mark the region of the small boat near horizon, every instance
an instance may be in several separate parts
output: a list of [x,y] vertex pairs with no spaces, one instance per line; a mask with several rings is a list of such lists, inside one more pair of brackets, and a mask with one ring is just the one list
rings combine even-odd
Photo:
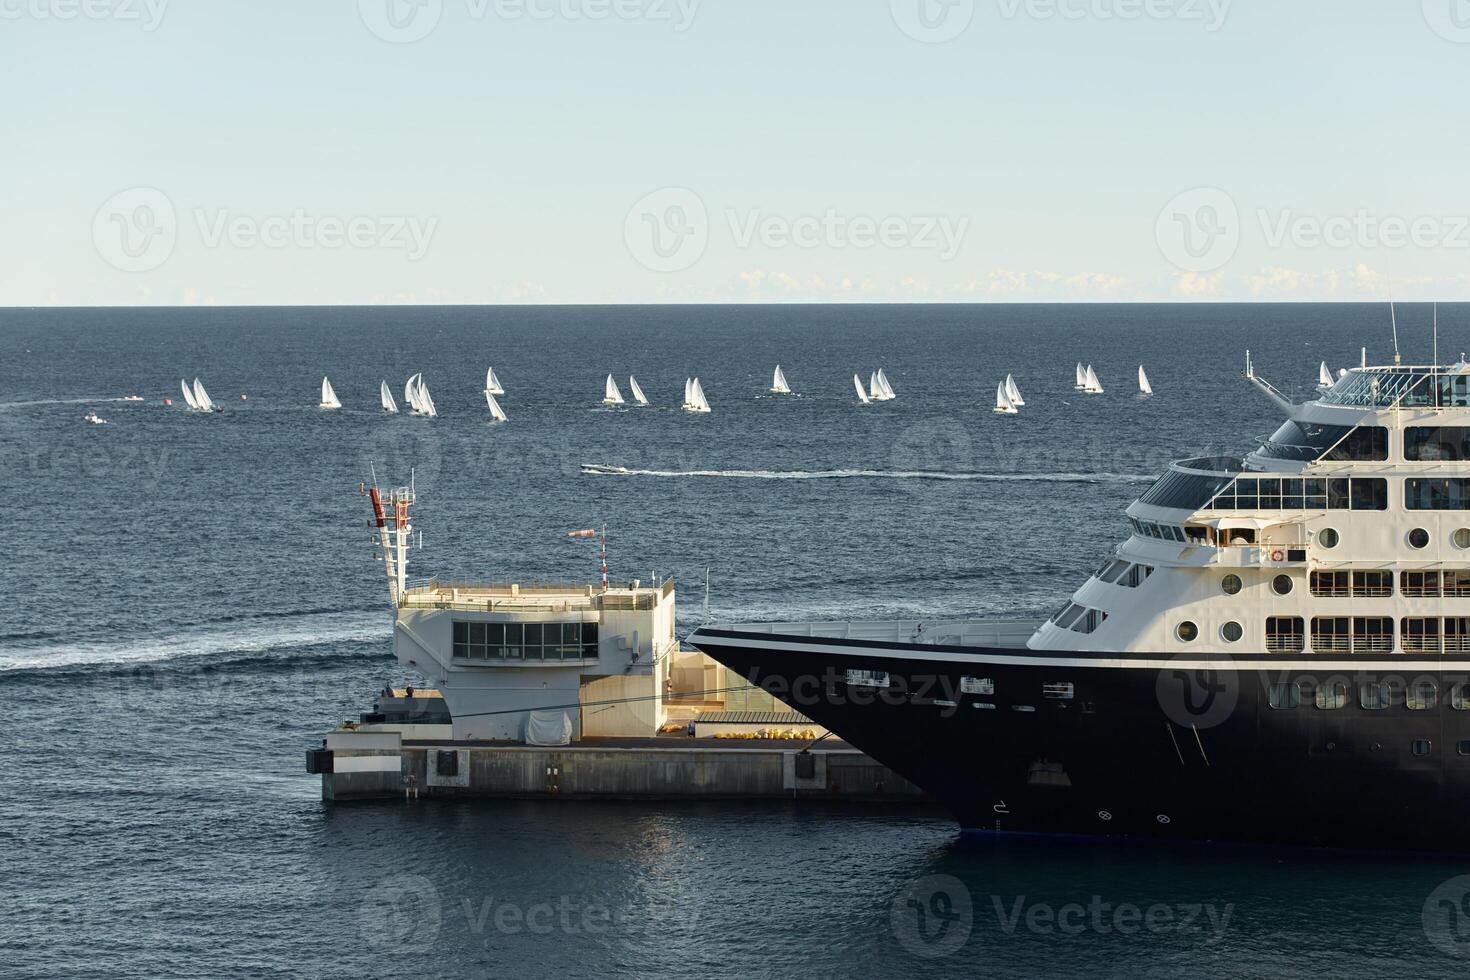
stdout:
[[602,405],[610,407],[617,407],[625,405],[625,401],[611,373],[606,376],[604,397],[602,401]]
[[772,384],[768,393],[779,394],[792,394],[791,390],[780,365],[777,364],[774,370]]
[[1318,389],[1324,391],[1330,389],[1335,385],[1336,381],[1325,361],[1320,361],[1319,370]]
[[635,377],[630,375],[628,380],[630,393],[636,405],[641,406],[647,406],[649,403],[643,391],[637,382]]
[[1011,398],[1007,389],[1008,385],[1006,381],[1002,381],[997,388],[996,405],[993,410],[995,414],[1014,415],[1018,414],[1018,408]]
[[342,406],[328,378],[325,375],[322,380],[321,389],[321,399],[319,407],[324,410],[340,409]]
[[107,420],[100,418],[94,409],[89,409],[87,413],[84,417],[84,421],[94,424],[107,424]]
[[694,413],[710,413],[710,407],[698,377],[686,380],[685,395],[684,403],[682,407],[683,411]]
[[224,412],[222,408],[216,405],[211,399],[197,376],[191,383],[186,380],[181,379],[181,390],[186,403],[190,410],[206,413]]
[[1150,396],[1154,393],[1150,382],[1143,365],[1140,364],[1138,368],[1138,383],[1140,391],[1140,395],[1144,397]]
[[1092,365],[1088,364],[1086,367],[1083,375],[1085,384],[1082,389],[1084,393],[1091,394],[1102,394],[1104,390]]
[[415,373],[406,384],[404,394],[405,402],[410,406],[410,414],[431,418],[437,417],[437,411],[421,373]]
[[383,412],[397,414],[399,410],[385,379],[380,382],[380,400]]

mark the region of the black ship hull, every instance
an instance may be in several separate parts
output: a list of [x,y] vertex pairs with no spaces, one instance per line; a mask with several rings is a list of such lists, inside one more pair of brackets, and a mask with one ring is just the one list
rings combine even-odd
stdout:
[[950,647],[703,629],[692,640],[703,651],[940,799],[965,828],[999,832],[1124,836],[1366,848],[1470,851],[1470,709],[1470,656],[1302,656],[1260,655],[1206,663],[1145,654],[1087,655],[1004,648]]

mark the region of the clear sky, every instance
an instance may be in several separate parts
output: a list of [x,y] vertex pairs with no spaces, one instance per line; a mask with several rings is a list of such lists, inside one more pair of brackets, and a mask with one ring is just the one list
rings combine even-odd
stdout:
[[1470,299],[1470,1],[1456,0],[310,0],[0,0],[0,187],[0,304],[163,304],[1384,299]]

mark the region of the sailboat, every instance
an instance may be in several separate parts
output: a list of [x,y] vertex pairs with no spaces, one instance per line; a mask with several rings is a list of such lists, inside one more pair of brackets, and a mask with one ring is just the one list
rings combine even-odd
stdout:
[[328,378],[324,376],[321,388],[321,396],[320,409],[339,409],[342,407]]
[[435,417],[437,413],[421,373],[416,373],[408,379],[405,387],[404,396],[405,401],[409,406],[412,414],[429,417]]
[[505,392],[498,378],[495,374],[492,366],[487,369],[485,392],[495,395],[503,395]]
[[1319,366],[1319,382],[1317,387],[1322,390],[1326,390],[1332,388],[1335,384],[1335,380],[1324,359]]
[[775,368],[771,388],[769,389],[770,393],[781,394],[790,394],[791,390],[779,364]]
[[605,393],[602,403],[605,406],[619,406],[624,405],[624,400],[620,391],[612,375],[610,374],[606,377],[605,386]]
[[1018,409],[1008,394],[1006,382],[1001,382],[997,388],[995,413],[1010,415],[1018,414]]
[[881,367],[877,372],[876,376],[882,395],[882,400],[892,400],[897,397],[883,370]]
[[196,377],[192,385],[195,405],[199,411],[208,412],[220,412],[224,410],[214,403],[198,378]]
[[1141,395],[1146,396],[1150,396],[1154,393],[1143,365],[1140,365],[1138,369],[1138,382]]
[[644,393],[634,377],[629,375],[629,383],[630,393],[636,404],[640,406],[646,406],[649,404]]
[[493,393],[488,390],[484,392],[488,408],[494,422],[506,422],[507,418],[506,414],[498,403]]
[[189,409],[196,411],[201,410],[195,398],[189,383],[186,379],[181,379],[181,389],[183,397]]
[[854,374],[853,381],[856,391],[861,403],[865,405],[870,404],[870,398],[867,391],[864,387],[859,375]]
[[1082,364],[1078,362],[1075,369],[1075,378],[1074,389],[1080,391],[1086,390],[1088,386],[1086,372]]
[[1006,395],[1009,402],[1016,408],[1022,407],[1026,404],[1012,375],[1008,373],[1004,383]]
[[1094,394],[1103,393],[1104,390],[1092,365],[1087,365],[1084,374],[1085,386],[1083,389],[1085,393]]
[[711,410],[704,393],[699,379],[697,377],[686,381],[686,395],[683,410],[696,413],[709,413]]
[[397,413],[399,409],[385,380],[380,382],[380,399],[383,411],[390,413]]

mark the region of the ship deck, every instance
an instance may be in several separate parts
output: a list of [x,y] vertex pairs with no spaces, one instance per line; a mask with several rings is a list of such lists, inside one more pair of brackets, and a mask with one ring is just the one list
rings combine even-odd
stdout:
[[787,636],[875,641],[879,642],[1020,649],[1024,647],[1040,624],[1033,620],[895,620],[888,621],[804,622],[711,625],[710,629]]

